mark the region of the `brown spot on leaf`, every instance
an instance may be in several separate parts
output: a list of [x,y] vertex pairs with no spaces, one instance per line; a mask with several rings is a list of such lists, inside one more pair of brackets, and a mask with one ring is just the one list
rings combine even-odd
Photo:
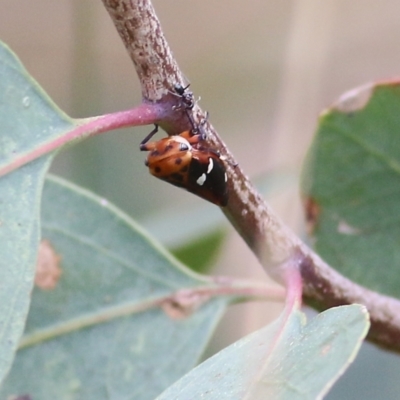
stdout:
[[321,348],[321,355],[325,356],[325,355],[329,354],[332,350],[332,345],[330,344],[328,345],[326,345]]
[[43,290],[51,290],[55,288],[62,273],[62,271],[59,265],[61,258],[55,251],[51,244],[48,240],[42,240],[39,246],[37,262],[36,268],[35,283],[36,286]]
[[209,299],[209,295],[207,295],[196,292],[196,289],[191,290],[189,289],[187,290],[179,290],[176,294],[165,300],[161,303],[161,307],[164,312],[172,319],[183,319],[188,317],[206,301]]
[[183,319],[189,316],[192,312],[192,311],[189,307],[185,307],[183,306],[179,303],[172,300],[167,300],[169,301],[164,301],[161,305],[162,310],[166,313],[165,314],[172,319]]
[[320,210],[321,212],[320,205],[311,197],[307,197],[304,202],[305,215],[308,235],[312,235],[314,232],[319,220]]

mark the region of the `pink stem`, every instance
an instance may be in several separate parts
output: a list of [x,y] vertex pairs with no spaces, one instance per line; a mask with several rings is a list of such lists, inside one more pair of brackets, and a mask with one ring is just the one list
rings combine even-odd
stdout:
[[42,144],[26,153],[18,156],[9,163],[0,168],[0,177],[5,175],[38,158],[52,152],[60,149],[66,144],[100,134],[114,129],[118,129],[126,127],[153,124],[165,117],[165,108],[159,105],[144,104],[129,110],[107,114],[101,116],[77,120],[73,120],[77,126],[63,134],[47,142]]
[[300,308],[302,301],[302,279],[300,269],[300,267],[303,261],[303,256],[299,252],[295,252],[292,259],[288,260],[288,265],[283,271],[283,279],[285,283],[286,291],[286,308],[289,312],[292,312],[293,308]]

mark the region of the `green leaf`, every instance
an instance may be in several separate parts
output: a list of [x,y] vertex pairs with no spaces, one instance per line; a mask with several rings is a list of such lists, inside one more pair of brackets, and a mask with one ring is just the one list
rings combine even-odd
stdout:
[[189,267],[193,270],[199,273],[204,273],[208,272],[222,245],[226,235],[223,230],[219,229],[209,233],[209,234],[201,237],[176,249],[172,250],[172,252],[181,262]]
[[22,157],[36,148],[43,146],[51,140],[74,127],[74,121],[64,114],[52,101],[28,73],[20,62],[7,46],[0,42],[0,117],[1,125],[0,146],[0,168],[11,164],[18,158]]
[[[30,300],[39,235],[39,208],[41,192],[45,174],[53,155],[48,154],[7,175],[0,178],[0,241],[1,245],[0,280],[0,383],[9,370],[19,340],[23,330]],[[43,145],[47,138],[55,136],[72,124],[54,105],[30,76],[12,52],[4,45],[0,44],[0,169],[4,171],[33,148]]]
[[62,276],[52,291],[35,288],[23,342],[9,376],[0,394],[0,399],[15,394],[29,393],[35,399],[106,399],[115,398],[152,399],[173,382],[194,366],[229,301],[227,297],[212,298],[186,318],[174,319],[159,308],[160,301],[181,289],[191,289],[199,287],[214,287],[211,281],[184,268],[126,216],[102,199],[53,177],[46,182],[43,196],[42,215],[42,237],[47,240],[59,257]]
[[400,256],[400,139],[400,87],[398,83],[392,82],[358,90],[340,102],[337,108],[332,108],[322,115],[314,141],[309,153],[303,176],[303,191],[305,195],[308,215],[310,219],[314,246],[320,255],[332,266],[349,278],[369,288],[391,296],[400,297],[400,275],[398,271]]
[[201,364],[160,395],[156,400],[181,400],[206,398],[210,400],[269,399],[311,400],[320,399],[328,390],[354,359],[369,328],[368,315],[364,306],[351,305],[329,309],[316,317],[306,324],[305,315],[298,311],[292,313],[282,327],[284,316],[268,326],[242,339]]

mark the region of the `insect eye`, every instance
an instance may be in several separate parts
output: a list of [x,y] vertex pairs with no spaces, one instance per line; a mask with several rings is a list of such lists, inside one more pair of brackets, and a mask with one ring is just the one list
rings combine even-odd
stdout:
[[181,151],[185,151],[189,150],[189,146],[188,145],[184,143],[180,143],[179,146],[179,150]]

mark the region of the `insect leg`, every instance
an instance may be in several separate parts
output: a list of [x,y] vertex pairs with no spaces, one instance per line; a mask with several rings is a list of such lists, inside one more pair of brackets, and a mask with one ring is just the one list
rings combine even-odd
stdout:
[[143,139],[140,145],[140,150],[144,150],[142,148],[158,131],[158,125],[156,124],[154,124],[155,126],[153,130]]

